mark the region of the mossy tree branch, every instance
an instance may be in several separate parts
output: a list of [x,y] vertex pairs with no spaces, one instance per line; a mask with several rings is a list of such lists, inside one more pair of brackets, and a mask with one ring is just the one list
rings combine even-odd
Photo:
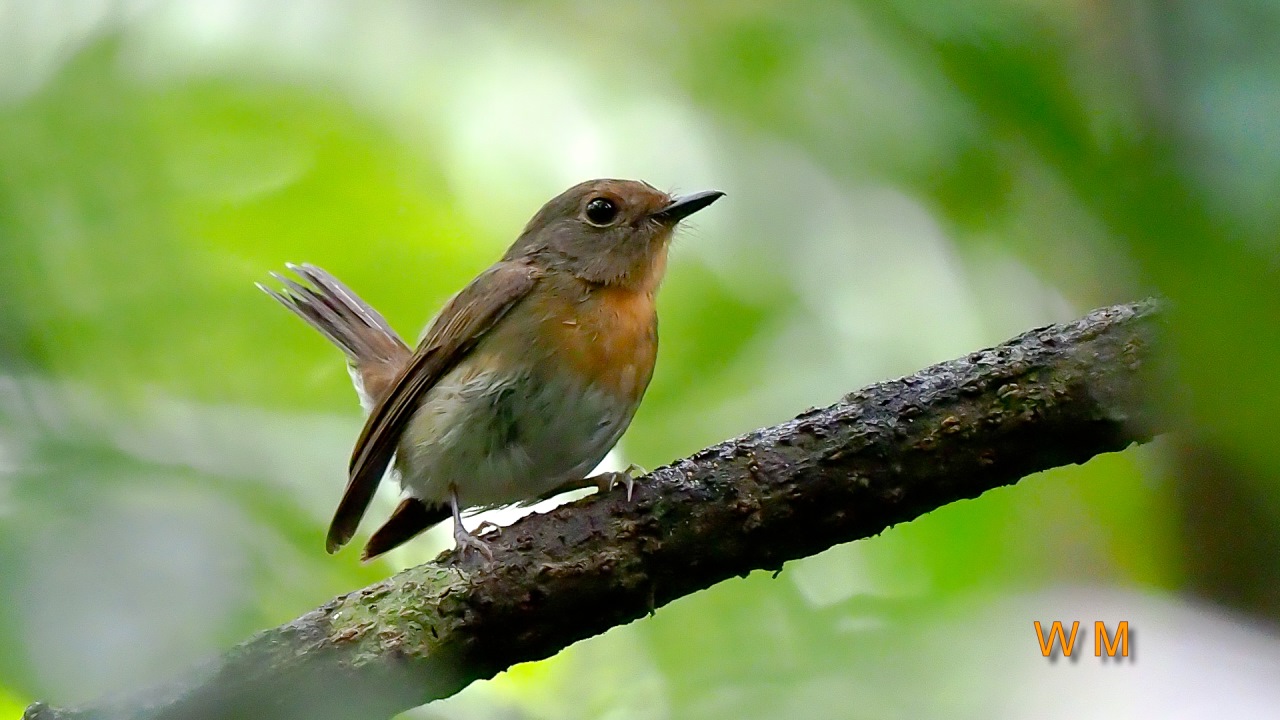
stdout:
[[970,498],[1033,473],[1124,448],[1166,428],[1143,396],[1153,379],[1160,308],[1150,301],[1101,309],[1076,322],[1033,330],[999,346],[852,393],[828,408],[810,410],[788,422],[720,443],[642,478],[632,503],[619,492],[596,495],[514,523],[491,540],[495,564],[449,554],[332,601],[289,624],[263,632],[188,676],[98,706],[71,710],[33,704],[24,715],[30,720],[208,720],[238,718],[331,720],[379,718],[448,695],[517,663],[544,658],[579,640],[644,616],[672,600],[757,569],[770,570],[843,542],[869,537],[948,503]]

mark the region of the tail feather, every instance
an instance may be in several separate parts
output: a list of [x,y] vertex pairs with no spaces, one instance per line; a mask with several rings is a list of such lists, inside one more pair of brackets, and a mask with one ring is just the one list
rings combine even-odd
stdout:
[[377,399],[384,393],[411,355],[410,349],[380,314],[332,275],[320,268],[309,264],[287,264],[286,268],[302,282],[273,271],[270,276],[282,285],[279,291],[257,282],[257,287],[304,320],[342,350],[347,356],[354,371],[353,376],[363,400],[370,398]]
[[350,359],[357,362],[369,358],[389,359],[407,357],[409,349],[381,315],[334,277],[322,269],[309,264],[295,265],[290,263],[285,266],[310,285],[305,285],[275,271],[269,274],[284,286],[280,292],[257,282],[257,287],[282,304],[324,335],[347,354]]
[[451,511],[448,506],[440,505],[428,507],[423,501],[413,497],[404,498],[387,521],[371,536],[362,553],[361,559],[367,561],[403,544],[428,528],[450,517]]
[[286,264],[286,267],[326,291],[329,297],[339,301],[345,309],[355,313],[368,327],[380,330],[385,336],[399,340],[398,336],[385,319],[374,308],[364,301],[333,275],[316,266],[305,263],[301,265]]

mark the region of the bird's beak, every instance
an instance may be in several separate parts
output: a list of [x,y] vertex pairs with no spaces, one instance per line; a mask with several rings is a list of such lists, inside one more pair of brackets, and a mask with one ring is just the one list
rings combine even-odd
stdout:
[[650,217],[673,224],[694,213],[708,206],[725,195],[723,192],[713,190],[695,193],[678,197]]

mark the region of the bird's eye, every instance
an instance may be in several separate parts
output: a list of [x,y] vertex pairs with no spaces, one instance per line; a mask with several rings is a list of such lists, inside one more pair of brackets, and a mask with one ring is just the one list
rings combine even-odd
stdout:
[[601,197],[590,200],[585,209],[585,214],[586,218],[591,224],[602,227],[609,225],[615,220],[618,214],[618,207],[612,200]]

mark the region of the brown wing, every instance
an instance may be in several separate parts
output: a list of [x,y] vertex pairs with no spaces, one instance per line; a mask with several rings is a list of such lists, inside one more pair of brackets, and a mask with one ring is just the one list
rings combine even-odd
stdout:
[[375,404],[355,445],[349,471],[349,481],[330,526],[327,539],[327,549],[332,554],[351,539],[395,451],[401,434],[423,395],[454,367],[501,318],[534,287],[540,274],[536,268],[518,262],[500,262],[482,273],[446,304],[385,396]]

